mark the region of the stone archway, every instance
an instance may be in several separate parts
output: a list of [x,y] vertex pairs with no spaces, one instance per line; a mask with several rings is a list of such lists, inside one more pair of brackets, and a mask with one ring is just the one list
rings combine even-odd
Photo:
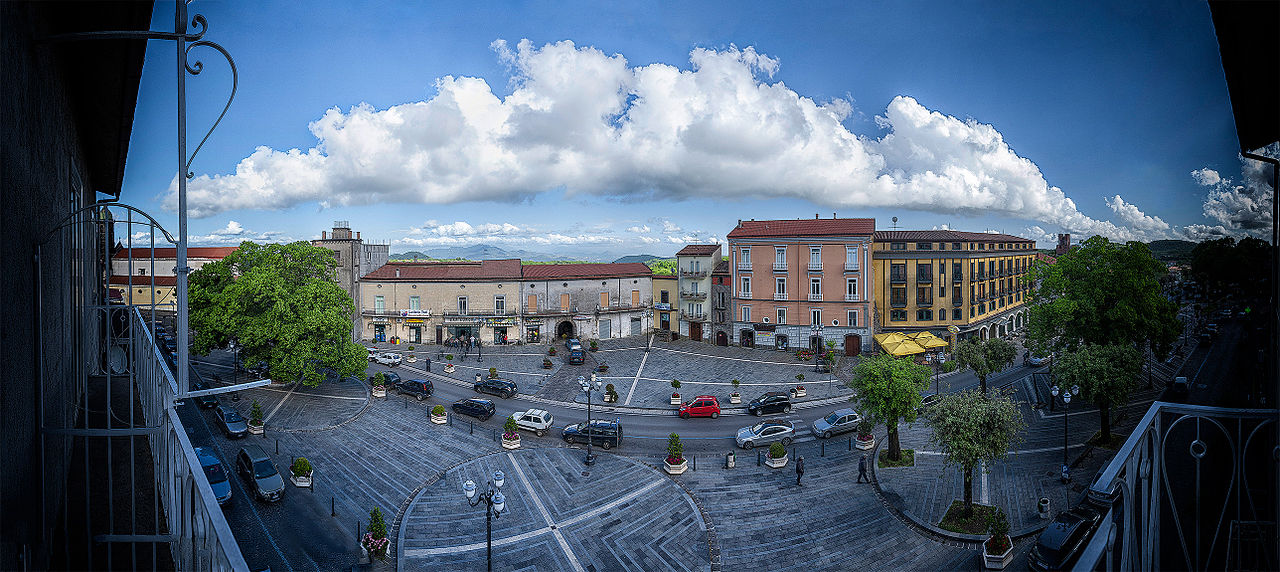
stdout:
[[573,322],[568,320],[560,322],[557,326],[556,331],[557,338],[573,338],[575,329]]
[[983,326],[979,332],[979,338],[980,340],[984,340],[988,339],[988,327]]

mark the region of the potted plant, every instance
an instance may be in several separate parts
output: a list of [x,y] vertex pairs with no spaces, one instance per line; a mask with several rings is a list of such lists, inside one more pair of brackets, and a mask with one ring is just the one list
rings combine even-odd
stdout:
[[438,404],[433,406],[430,413],[430,419],[433,424],[444,424],[448,422],[446,408],[442,405]]
[[[445,373],[454,373],[456,369],[453,363],[447,362],[444,368]],[[453,356],[449,355],[445,358],[451,360]]]
[[786,447],[779,442],[775,442],[770,445],[767,457],[765,461],[766,465],[772,468],[782,468],[788,463],[788,456]]
[[313,468],[308,459],[304,457],[297,457],[291,465],[291,482],[297,487],[304,488],[312,486],[312,480]]
[[385,384],[386,378],[385,374],[382,372],[378,372],[374,377],[374,381],[372,387],[372,393],[373,397],[381,398],[385,398],[387,393]]
[[667,451],[667,456],[664,462],[664,468],[667,473],[673,475],[681,474],[687,470],[687,461],[683,456],[683,446],[677,433],[671,433],[668,440]]
[[[671,394],[670,405],[681,405],[681,398],[679,393],[676,391]],[[672,389],[678,390],[681,384],[677,379],[673,379],[671,382]]]
[[362,548],[371,556],[381,559],[387,558],[389,552],[390,544],[387,534],[386,524],[381,509],[376,507],[371,510],[368,529],[361,542]]
[[605,392],[603,398],[605,402],[610,403],[617,401],[617,395],[616,390],[614,385],[610,383],[606,385]]
[[590,347],[590,351],[595,352],[599,349],[598,348],[597,340],[592,339],[589,343]]
[[998,570],[1006,568],[1012,559],[1012,543],[1008,534],[1010,527],[1007,517],[1003,509],[998,508],[988,519],[990,536],[983,544],[983,560],[985,568]]
[[250,418],[247,424],[248,430],[250,434],[260,435],[264,433],[264,424],[262,407],[258,401],[254,400],[251,409]]
[[557,355],[557,351],[554,346],[550,346],[548,350],[548,355],[553,356]]
[[416,347],[412,345],[408,345],[407,349],[409,353],[405,357],[405,361],[412,363],[416,363],[416,356],[412,353],[415,348]]
[[608,370],[609,366],[605,362],[601,362],[598,366],[597,368],[598,372],[602,373],[606,373]]
[[875,437],[871,433],[873,425],[870,420],[864,419],[857,424],[857,431],[856,446],[862,450],[869,450],[875,447],[876,442]]
[[[807,394],[805,389],[803,385],[797,385],[791,392],[792,399],[793,398],[805,397]],[[805,378],[804,374],[800,373],[795,376],[797,382],[802,382]]]
[[543,369],[549,369],[553,368],[553,362],[548,358],[544,358],[543,361],[542,365]]
[[518,449],[520,446],[520,436],[517,430],[518,427],[513,417],[509,416],[504,423],[504,431],[501,438],[501,444],[504,449]]
[[730,404],[741,404],[741,397],[738,388],[741,382],[737,379],[733,379],[731,383],[734,389],[734,390],[730,395]]
[[490,367],[488,370],[489,379],[495,379],[498,377],[497,372],[498,374],[496,367]]

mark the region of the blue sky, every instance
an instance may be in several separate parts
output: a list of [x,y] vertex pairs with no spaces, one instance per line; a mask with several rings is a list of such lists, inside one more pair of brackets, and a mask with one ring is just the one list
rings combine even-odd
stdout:
[[[211,22],[206,38],[227,47],[239,69],[239,90],[228,114],[194,162],[189,207],[193,245],[314,238],[334,220],[346,220],[367,239],[391,241],[393,252],[480,243],[598,259],[637,253],[669,255],[685,243],[721,240],[740,218],[874,217],[882,229],[897,215],[900,228],[992,229],[1048,242],[1054,232],[1143,240],[1257,234],[1270,222],[1270,192],[1256,168],[1239,161],[1230,107],[1208,8],[1203,2],[1107,3],[678,3],[655,5],[549,2],[486,5],[407,2],[195,2],[190,8]],[[172,45],[154,41],[148,48],[122,198],[157,215],[175,231],[175,66]],[[196,49],[206,71],[187,80],[191,148],[220,111],[231,86],[227,67],[212,50]],[[172,27],[172,4],[158,1],[152,29]]]

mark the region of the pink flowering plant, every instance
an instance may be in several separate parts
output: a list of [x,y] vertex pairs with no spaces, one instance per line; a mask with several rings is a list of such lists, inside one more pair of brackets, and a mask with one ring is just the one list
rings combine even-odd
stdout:
[[368,527],[368,531],[364,536],[362,540],[363,546],[368,550],[370,554],[380,558],[384,555],[389,543],[385,521],[382,511],[378,507],[374,507],[370,514],[370,521]]
[[677,433],[671,433],[668,441],[666,462],[671,465],[675,465],[684,461],[683,456],[683,446]]
[[518,427],[516,422],[513,417],[509,416],[504,423],[504,432],[502,435],[502,439],[511,440],[518,439],[519,435],[517,431]]

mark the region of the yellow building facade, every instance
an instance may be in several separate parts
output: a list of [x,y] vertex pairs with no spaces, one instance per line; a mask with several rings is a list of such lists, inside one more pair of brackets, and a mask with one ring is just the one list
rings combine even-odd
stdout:
[[940,230],[892,230],[875,232],[872,250],[876,333],[929,331],[947,340],[951,339],[950,326],[956,327],[956,339],[1006,337],[1025,328],[1027,315],[1026,301],[1030,283],[1028,275],[1036,255],[1034,240],[1010,235]]

